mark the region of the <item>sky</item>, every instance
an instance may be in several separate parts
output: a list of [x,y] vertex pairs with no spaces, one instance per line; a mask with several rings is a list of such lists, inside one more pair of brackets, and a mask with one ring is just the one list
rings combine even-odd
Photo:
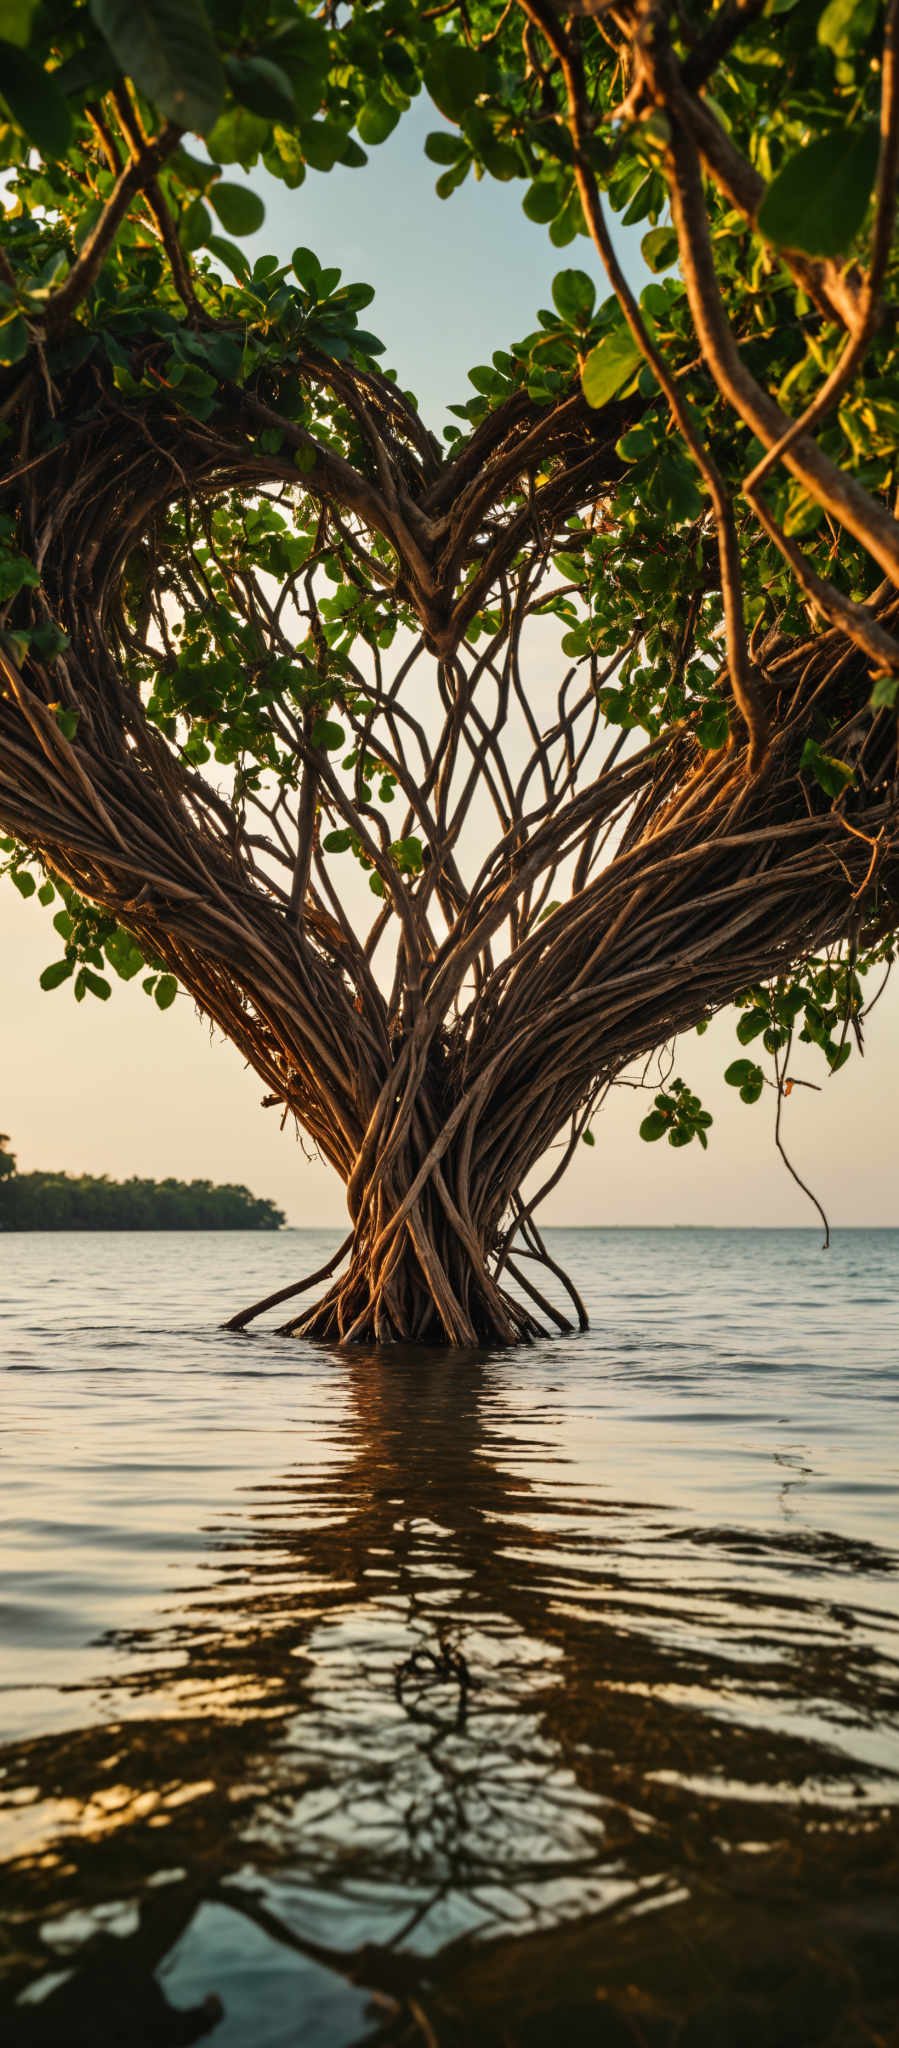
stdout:
[[[185,994],[163,1015],[135,984],[115,983],[111,1001],[74,1004],[69,986],[45,995],[37,977],[59,948],[49,916],[6,884],[0,890],[0,957],[2,964],[0,1128],[9,1131],[21,1168],[243,1182],[282,1205],[292,1225],[344,1224],[344,1191],[330,1168],[305,1153],[276,1110],[260,1109],[263,1087],[232,1047],[214,1036]],[[522,185],[470,180],[445,203],[433,192],[437,169],[422,156],[423,135],[442,124],[435,110],[421,102],[362,170],[311,173],[295,193],[266,180],[267,223],[245,246],[250,256],[274,249],[284,261],[300,243],[378,293],[364,320],[388,345],[384,360],[418,396],[428,422],[439,430],[447,403],[470,396],[466,370],[532,329],[557,269],[572,263],[597,275],[599,297],[607,295],[592,247],[582,238],[562,252],[521,212]],[[693,1224],[789,1226],[815,1224],[815,1214],[787,1174],[773,1146],[774,1093],[749,1108],[722,1082],[723,1067],[738,1054],[733,1015],[724,1014],[703,1037],[681,1040],[675,1066],[714,1114],[709,1150],[644,1144],[636,1131],[650,1098],[616,1087],[595,1125],[596,1146],[584,1147],[542,1213],[549,1224]],[[894,1065],[899,987],[888,990],[871,1021],[867,1053],[830,1080],[819,1057],[804,1055],[795,1070],[823,1086],[793,1092],[783,1121],[786,1146],[836,1225],[899,1225],[898,1126]],[[639,232],[633,231],[622,249],[633,277],[639,276]]]

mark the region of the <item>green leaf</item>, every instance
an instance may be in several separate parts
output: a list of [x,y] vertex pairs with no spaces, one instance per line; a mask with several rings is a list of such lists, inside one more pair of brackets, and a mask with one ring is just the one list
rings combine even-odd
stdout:
[[305,122],[302,131],[302,145],[304,158],[313,168],[323,172],[329,172],[345,154],[348,146],[348,134],[346,126],[334,119],[324,118]]
[[21,360],[28,351],[30,344],[30,336],[28,327],[23,317],[17,313],[0,325],[0,366],[10,366]]
[[271,123],[241,106],[232,106],[219,116],[206,138],[210,157],[218,164],[238,162],[248,170],[271,141]]
[[178,986],[176,977],[170,974],[162,974],[156,982],[153,991],[156,1004],[162,1010],[167,1010],[175,1000]]
[[740,1043],[745,1045],[765,1030],[769,1022],[768,1013],[760,1008],[754,1008],[740,1018],[736,1028],[736,1034]]
[[563,202],[564,188],[555,172],[539,176],[530,186],[522,202],[522,208],[527,218],[538,224],[546,225],[554,219],[559,212]]
[[725,1071],[724,1080],[728,1085],[740,1087],[761,1071],[754,1062],[748,1059],[738,1059],[730,1064]]
[[232,243],[219,235],[208,235],[206,243],[207,249],[241,281],[246,281],[250,275],[250,266],[245,254]]
[[642,359],[639,351],[628,329],[619,325],[602,339],[586,358],[581,375],[584,397],[591,408],[597,409],[605,405],[627,382]]
[[390,851],[401,871],[405,873],[419,873],[423,865],[423,849],[421,840],[415,834],[391,843]]
[[582,1142],[591,1147],[595,1146],[595,1137],[593,1132],[588,1127],[582,1134]]
[[182,214],[179,225],[179,237],[182,247],[190,253],[206,243],[212,228],[211,216],[207,207],[198,195],[191,201]]
[[107,1001],[111,994],[111,986],[107,980],[87,967],[83,967],[81,971],[84,987],[97,998],[102,1001]]
[[726,744],[729,736],[729,719],[727,705],[720,700],[709,700],[704,706],[696,728],[696,736],[701,746],[710,751],[717,751]]
[[126,981],[131,980],[141,969],[144,965],[143,955],[128,934],[123,931],[116,931],[104,944],[104,950],[107,960],[120,978]]
[[322,274],[322,267],[313,251],[301,245],[293,251],[291,262],[295,276],[308,293],[316,297],[320,296],[320,286]]
[[595,284],[588,274],[581,270],[570,268],[558,273],[552,282],[552,296],[555,307],[564,321],[573,325],[586,325],[589,321],[595,302]]
[[38,587],[40,583],[40,575],[34,564],[26,557],[22,555],[9,554],[4,551],[0,556],[0,600],[5,600],[26,587]]
[[797,538],[812,532],[821,522],[824,516],[824,508],[816,497],[794,480],[788,487],[786,509],[783,519],[783,530],[788,537]]
[[663,1113],[657,1110],[653,1110],[642,1121],[639,1127],[639,1135],[645,1142],[654,1142],[662,1138],[669,1129],[669,1118]]
[[580,233],[586,232],[580,196],[576,184],[572,182],[568,195],[550,227],[550,240],[555,248],[566,246]]
[[467,154],[457,164],[443,172],[436,182],[435,191],[442,200],[448,198],[465,180],[468,174],[471,160]]
[[35,893],[37,885],[34,877],[26,869],[12,871],[11,878],[13,884],[23,898],[28,899]]
[[229,234],[244,235],[257,231],[265,218],[264,203],[255,191],[248,187],[228,182],[217,182],[209,190],[209,201],[221,222]]
[[479,94],[486,88],[487,66],[484,57],[463,43],[457,43],[448,36],[441,39],[436,51],[424,68],[423,81],[428,92],[440,111],[451,121],[458,121],[470,110]]
[[8,41],[0,42],[0,90],[15,122],[47,159],[64,157],[72,137],[72,119],[66,100],[52,74],[44,69],[29,52]]
[[819,19],[816,38],[820,44],[831,49],[836,57],[847,57],[854,47],[861,46],[870,34],[877,14],[878,0],[830,0]]
[[652,508],[661,514],[673,526],[695,521],[703,515],[706,503],[699,488],[696,476],[686,459],[666,452],[661,455],[647,492]]
[[43,660],[55,660],[69,645],[68,637],[53,621],[30,629],[29,639],[31,652]]
[[381,95],[376,95],[365,102],[358,117],[356,125],[360,139],[365,145],[376,146],[384,142],[396,126],[400,117],[400,110],[386,101]]
[[216,164],[205,162],[189,153],[183,146],[179,146],[168,160],[168,170],[177,174],[181,182],[193,191],[204,193],[217,174]]
[[767,190],[757,214],[758,231],[779,246],[797,249],[813,255],[836,256],[845,251],[863,226],[877,168],[880,132],[873,121],[849,128],[837,129],[818,137],[786,162]]
[[468,154],[468,146],[463,137],[449,134],[441,130],[430,132],[426,138],[424,147],[426,157],[432,162],[446,166],[455,164]]
[[869,702],[872,708],[891,708],[895,705],[899,688],[899,677],[892,675],[884,674],[879,676],[875,682]]
[[825,793],[833,799],[838,798],[854,777],[854,770],[845,763],[823,752],[817,742],[807,738],[800,759],[800,770],[812,773]]
[[16,663],[21,668],[28,656],[30,636],[27,632],[6,628],[0,634],[0,641]]
[[74,960],[63,958],[51,964],[44,969],[39,978],[40,986],[44,991],[50,991],[58,987],[73,975],[75,964]]
[[20,48],[26,47],[29,41],[33,16],[36,10],[37,0],[0,0],[0,36],[3,40]]
[[54,900],[56,892],[53,882],[48,879],[40,886],[37,892],[39,901],[43,907],[47,907]]
[[319,716],[314,722],[311,735],[312,745],[332,752],[345,743],[345,736],[343,728],[335,722]]
[[323,839],[321,843],[323,851],[334,853],[348,851],[352,843],[352,832],[348,829],[339,829],[330,832]]
[[224,62],[226,77],[234,97],[239,104],[265,119],[292,125],[296,118],[296,106],[291,81],[279,65],[261,56],[245,58],[226,56]]
[[203,358],[211,367],[217,378],[230,381],[237,377],[242,365],[244,352],[243,343],[234,336],[223,334],[205,334],[192,344],[192,353]]
[[650,270],[656,273],[664,272],[675,265],[678,255],[678,240],[676,232],[673,228],[663,226],[650,230],[641,240],[641,251],[643,258]]
[[750,1104],[758,1100],[763,1092],[764,1081],[760,1070],[756,1070],[756,1072],[739,1090],[741,1100]]
[[217,120],[224,96],[225,76],[203,0],[89,0],[91,15],[121,67],[147,99],[153,102],[164,116],[182,128],[208,134]]
[[346,308],[357,312],[369,306],[374,300],[376,295],[374,287],[361,281],[343,287],[336,296],[338,302],[341,308]]
[[742,1100],[748,1103],[757,1101],[764,1090],[764,1076],[761,1068],[751,1061],[747,1059],[734,1061],[725,1071],[724,1079],[727,1084],[738,1088]]
[[91,99],[97,98],[114,84],[117,70],[115,61],[106,43],[89,25],[82,14],[80,27],[86,41],[60,64],[55,75],[59,87],[65,94],[82,96],[89,90]]

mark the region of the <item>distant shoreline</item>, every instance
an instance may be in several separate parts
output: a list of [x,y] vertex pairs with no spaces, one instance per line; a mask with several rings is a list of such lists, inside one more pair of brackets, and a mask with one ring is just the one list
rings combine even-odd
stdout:
[[273,1202],[254,1196],[245,1186],[236,1184],[216,1185],[208,1181],[180,1182],[170,1178],[160,1182],[133,1177],[121,1183],[102,1177],[37,1172],[25,1174],[11,1173],[0,1179],[0,1236],[19,1232],[224,1231],[279,1231],[285,1224],[284,1214]]
[[[41,1234],[86,1234],[147,1233],[181,1235],[192,1232],[196,1234],[218,1234],[228,1231],[277,1232],[278,1237],[340,1235],[345,1231],[344,1223],[300,1224],[236,1221],[201,1221],[193,1223],[105,1221],[91,1224],[79,1222],[8,1223],[0,1218],[0,1241],[6,1236]],[[651,1233],[663,1234],[713,1232],[720,1234],[737,1233],[764,1236],[820,1236],[820,1228],[816,1225],[595,1223],[591,1224],[558,1224],[544,1226],[544,1234]],[[832,1238],[858,1234],[899,1234],[899,1223],[842,1225],[832,1227]]]

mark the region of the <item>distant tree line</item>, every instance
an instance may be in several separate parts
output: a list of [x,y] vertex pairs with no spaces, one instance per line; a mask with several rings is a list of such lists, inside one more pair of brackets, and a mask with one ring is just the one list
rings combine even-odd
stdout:
[[160,1182],[132,1177],[122,1183],[103,1177],[75,1176],[60,1172],[38,1172],[19,1174],[5,1134],[0,1134],[0,1230],[33,1229],[59,1230],[64,1229],[95,1230],[277,1229],[285,1225],[285,1214],[271,1201],[254,1197],[244,1185],[215,1185],[206,1179],[183,1183],[169,1177]]

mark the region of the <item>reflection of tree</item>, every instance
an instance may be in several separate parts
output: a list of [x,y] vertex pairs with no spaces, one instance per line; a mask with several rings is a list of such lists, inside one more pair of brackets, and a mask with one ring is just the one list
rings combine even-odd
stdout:
[[[788,1529],[768,1551],[777,1578],[766,1591],[758,1533],[674,1529],[660,1509],[574,1498],[564,1470],[521,1477],[526,1452],[494,1413],[500,1386],[479,1358],[352,1356],[343,1367],[355,1409],[329,1468],[295,1466],[278,1486],[256,1490],[248,1517],[211,1533],[210,1569],[154,1632],[115,1640],[136,1659],[114,1723],[27,1743],[6,1754],[6,1789],[24,1842],[2,1882],[14,1927],[11,1986],[45,1968],[71,1967],[75,1975],[35,2009],[18,2008],[16,2041],[187,2041],[212,2012],[184,2020],[137,1997],[132,2032],[75,2032],[72,2012],[108,2013],[110,1981],[147,1985],[202,1901],[222,1900],[278,1943],[337,1970],[380,1995],[383,2041],[544,2043],[550,2015],[570,1999],[570,2039],[603,2013],[603,2041],[688,2042],[725,2042],[724,2007],[776,2043],[764,1997],[807,2005],[803,1958],[823,1934],[838,1960],[824,2003],[797,2042],[856,2040],[825,2030],[862,2006],[859,1973],[884,1977],[874,2000],[899,1996],[889,1977],[892,1917],[882,1918],[896,1869],[888,1818],[869,1804],[847,1811],[846,1727],[896,1709],[895,1666],[862,1618],[804,1588],[803,1568],[889,1570],[889,1558]],[[98,1909],[124,1898],[139,1909],[129,1933],[105,1933]],[[87,1918],[66,1952],[58,1915],[76,1905]],[[187,1873],[154,1891],[160,1867]],[[545,2031],[527,2031],[532,2007]]]

